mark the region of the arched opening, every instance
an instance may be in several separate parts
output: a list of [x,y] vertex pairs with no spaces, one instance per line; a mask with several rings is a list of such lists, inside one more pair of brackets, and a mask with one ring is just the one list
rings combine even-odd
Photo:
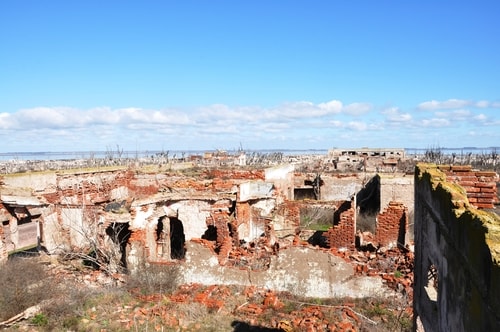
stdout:
[[172,217],[170,220],[170,246],[171,252],[170,254],[172,259],[183,259],[185,256],[185,236],[182,222],[178,218]]

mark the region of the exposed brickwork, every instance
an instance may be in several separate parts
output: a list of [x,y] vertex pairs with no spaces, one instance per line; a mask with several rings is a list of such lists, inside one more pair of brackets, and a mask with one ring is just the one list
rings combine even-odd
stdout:
[[129,240],[129,242],[140,242],[144,244],[145,242],[146,235],[146,231],[141,229],[142,230],[137,229],[135,230],[131,230],[131,234]]
[[499,175],[493,171],[474,171],[470,165],[459,165],[461,166],[446,165],[437,167],[447,175],[447,181],[459,184],[466,190],[468,199],[473,206],[477,208],[492,209],[495,204],[499,202],[497,194],[497,183],[499,180]]
[[325,231],[325,236],[327,239],[328,246],[332,248],[353,248],[355,245],[355,208],[353,202],[346,201],[345,204],[348,204],[345,209],[343,208],[339,210],[338,223],[331,228],[326,232]]
[[303,206],[303,202],[297,201],[286,201],[278,207],[278,214],[282,216],[288,221],[292,223],[298,227],[300,223],[300,208],[302,204]]
[[398,244],[404,245],[404,234],[406,234],[408,225],[408,212],[406,207],[400,202],[391,201],[384,211],[378,215],[377,220],[376,235],[375,233],[376,241],[382,246],[386,246],[392,244]]
[[251,215],[251,208],[249,202],[237,202],[236,205],[236,212],[238,223],[239,224],[250,221]]
[[220,169],[212,169],[214,170],[206,171],[206,175],[211,178],[227,179],[236,180],[265,180],[265,170],[246,170],[226,169],[228,170]]

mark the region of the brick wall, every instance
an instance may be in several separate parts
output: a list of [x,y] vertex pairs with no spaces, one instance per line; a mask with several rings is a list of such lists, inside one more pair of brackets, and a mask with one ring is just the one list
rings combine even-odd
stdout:
[[404,236],[406,234],[408,225],[408,212],[403,203],[399,202],[391,201],[381,214],[377,216],[376,234],[375,235],[377,242],[382,246],[402,244],[403,246],[405,241]]
[[490,209],[494,208],[495,203],[499,202],[497,194],[497,187],[496,185],[499,180],[499,177],[497,173],[492,171],[474,171],[470,165],[460,166],[441,165],[437,167],[446,174],[448,181],[461,185],[466,191],[469,202],[472,205],[477,208],[481,208]]
[[324,236],[327,238],[327,243],[330,248],[353,248],[355,245],[355,209],[354,205],[352,201],[347,201],[338,209],[338,222],[333,227],[326,231]]
[[293,228],[297,228],[297,230],[300,226],[300,208],[303,204],[302,202],[298,201],[287,201],[281,205],[279,211],[280,215],[284,216],[284,218],[288,224],[290,224]]
[[237,202],[236,205],[236,215],[238,223],[238,225],[243,224],[248,224],[251,220],[251,208],[249,203],[247,202]]

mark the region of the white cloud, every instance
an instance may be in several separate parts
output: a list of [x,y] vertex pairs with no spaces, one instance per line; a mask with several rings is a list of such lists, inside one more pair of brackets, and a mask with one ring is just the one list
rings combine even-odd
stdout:
[[77,127],[81,125],[83,120],[76,110],[68,108],[60,108],[38,107],[36,108],[20,110],[16,115],[16,117],[23,126],[30,125],[37,127],[62,128],[66,128]]
[[0,113],[0,128],[5,130],[9,129],[13,127],[13,123],[11,114],[9,113],[7,113],[3,112],[5,113]]
[[[144,109],[135,107],[123,108],[98,107],[85,110],[66,107],[38,107],[10,113],[0,113],[0,132],[5,150],[20,149],[36,151],[63,149],[89,150],[118,144],[133,149],[178,148],[202,149],[215,147],[233,147],[241,142],[245,144],[255,144],[255,148],[276,147],[292,148],[299,146],[319,148],[312,141],[322,145],[341,146],[347,142],[342,137],[350,139],[349,145],[376,146],[386,146],[389,140],[396,139],[401,147],[416,144],[425,146],[430,138],[445,132],[446,128],[453,130],[454,137],[461,132],[472,140],[466,133],[473,131],[484,135],[492,143],[485,143],[484,138],[480,143],[451,141],[450,145],[495,145],[500,138],[495,130],[500,124],[499,116],[492,107],[495,103],[487,101],[472,102],[468,107],[483,108],[475,111],[462,108],[448,108],[469,102],[457,99],[444,102],[430,102],[420,104],[433,112],[419,112],[414,109],[409,111],[396,107],[386,108],[379,112],[371,112],[374,108],[370,103],[356,102],[345,105],[337,100],[320,103],[305,101],[290,102],[267,108],[258,106],[231,106],[223,104],[216,104],[190,109]],[[287,146],[281,145],[283,141]]]
[[472,104],[470,101],[458,99],[449,99],[445,101],[438,101],[434,100],[421,103],[418,105],[418,109],[425,110],[431,110],[450,109],[454,109],[463,108],[468,106]]
[[381,112],[382,114],[386,115],[386,119],[390,122],[397,122],[399,123],[404,122],[408,122],[412,120],[412,118],[411,114],[407,113],[402,113],[399,108],[395,107],[391,107]]
[[475,120],[480,121],[482,122],[487,120],[487,116],[484,114],[480,114],[476,116],[474,116],[474,118]]
[[333,120],[329,122],[333,127],[335,127],[339,128],[343,127],[343,123],[341,121],[335,120]]
[[450,119],[454,121],[462,121],[467,119],[471,117],[471,112],[468,110],[464,110],[462,109],[460,110],[435,112],[435,115],[440,118],[446,118]]
[[477,101],[475,104],[476,107],[479,108],[486,108],[490,106],[490,103],[487,101],[483,100],[481,101]]
[[341,102],[337,100],[332,100],[330,101],[325,103],[321,103],[317,106],[321,109],[325,110],[330,113],[335,114],[341,113],[343,106],[342,102]]
[[367,129],[368,129],[368,125],[366,123],[358,121],[352,121],[347,124],[347,128],[358,131],[363,131]]
[[343,108],[342,112],[347,114],[357,116],[368,113],[372,108],[371,104],[367,103],[352,103],[347,105]]
[[450,125],[450,121],[448,119],[440,118],[434,118],[430,119],[423,119],[421,122],[421,124],[425,127],[436,127],[434,128],[446,127]]

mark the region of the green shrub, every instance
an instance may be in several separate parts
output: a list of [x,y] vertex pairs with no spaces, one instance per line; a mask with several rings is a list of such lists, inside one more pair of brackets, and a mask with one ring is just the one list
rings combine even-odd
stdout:
[[42,313],[38,313],[40,314],[36,314],[31,320],[31,323],[38,326],[46,326],[48,323],[48,318]]

